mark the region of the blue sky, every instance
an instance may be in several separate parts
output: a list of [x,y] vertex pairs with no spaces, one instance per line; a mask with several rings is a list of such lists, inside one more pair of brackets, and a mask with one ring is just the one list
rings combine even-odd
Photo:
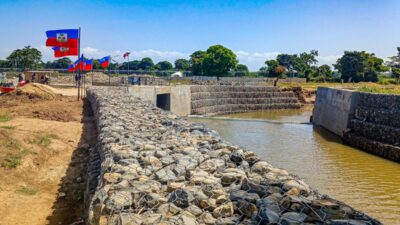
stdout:
[[[39,48],[43,53],[43,60],[53,60],[51,50],[45,47],[45,30],[82,27],[82,47],[87,56],[95,58],[110,54],[115,56],[127,51],[132,52],[131,59],[139,59],[147,56],[152,57],[155,61],[166,60],[173,62],[176,58],[186,58],[195,50],[206,50],[210,45],[221,44],[233,50],[238,56],[239,61],[249,66],[250,70],[256,70],[263,65],[264,61],[274,57],[279,53],[297,53],[314,49],[318,50],[320,64],[332,64],[346,50],[364,50],[375,53],[383,59],[396,54],[396,47],[400,45],[400,0],[297,0],[267,1],[251,0],[180,0],[158,1],[154,0],[122,1],[65,1],[61,0],[51,1],[36,1],[0,0],[0,11],[1,31],[0,38],[0,59],[7,57],[12,50],[28,45]],[[123,61],[120,55],[116,60]]]

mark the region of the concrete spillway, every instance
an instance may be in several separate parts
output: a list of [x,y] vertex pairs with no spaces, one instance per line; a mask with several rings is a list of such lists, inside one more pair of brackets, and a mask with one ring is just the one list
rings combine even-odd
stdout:
[[285,109],[300,108],[301,104],[293,91],[282,91],[275,87],[243,86],[197,85],[193,86],[170,86],[166,87],[158,86],[137,86],[129,87],[129,92],[136,97],[149,101],[163,109],[168,110],[178,115],[184,116],[191,115],[216,115],[241,112],[258,111],[272,109]]

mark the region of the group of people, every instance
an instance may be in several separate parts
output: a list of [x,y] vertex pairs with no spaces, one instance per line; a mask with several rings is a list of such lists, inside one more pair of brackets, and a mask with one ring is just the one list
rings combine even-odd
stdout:
[[[26,81],[24,77],[24,73],[23,75],[22,73],[18,75],[18,81],[19,83],[25,80],[25,81],[25,82],[29,83],[30,82],[35,83],[36,81],[36,74],[34,71],[31,76],[31,79]],[[41,75],[39,83],[45,84],[49,84],[49,78],[45,75]]]

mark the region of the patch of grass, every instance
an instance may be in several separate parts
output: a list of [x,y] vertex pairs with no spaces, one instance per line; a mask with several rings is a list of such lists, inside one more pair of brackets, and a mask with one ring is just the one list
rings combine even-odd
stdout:
[[387,86],[389,87],[373,86],[362,86],[357,88],[357,91],[370,93],[387,94],[400,95],[400,88],[398,87],[393,87]]
[[20,156],[8,155],[4,158],[3,162],[1,162],[1,166],[7,168],[7,169],[11,169],[15,168],[21,164],[21,158]]
[[0,126],[0,128],[5,129],[12,130],[16,129],[16,126]]
[[6,141],[2,144],[5,148],[15,150],[19,150],[21,147],[21,143],[17,140],[10,139],[12,140],[8,140]]
[[41,137],[40,137],[37,143],[39,145],[43,147],[46,147],[50,145],[52,140],[53,139],[57,139],[58,137],[57,135],[53,134],[47,134],[49,135],[45,135]]
[[17,190],[15,191],[18,193],[25,195],[35,195],[37,192],[38,191],[33,188],[26,187],[22,187]]
[[0,114],[0,122],[6,122],[12,120],[12,117],[10,115],[4,114]]

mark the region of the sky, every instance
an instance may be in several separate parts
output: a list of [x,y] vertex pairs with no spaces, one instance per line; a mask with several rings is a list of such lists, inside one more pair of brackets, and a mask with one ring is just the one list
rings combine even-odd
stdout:
[[294,53],[308,52],[314,49],[319,51],[319,64],[332,64],[347,50],[363,50],[374,53],[385,60],[390,56],[396,55],[396,47],[400,45],[400,0],[244,0],[136,0],[90,1],[86,0],[74,1],[68,0],[40,1],[0,0],[0,59],[4,59],[14,50],[29,45],[42,51],[43,61],[54,60],[51,49],[45,46],[45,30],[80,28],[82,32],[81,39],[82,52],[88,57],[99,58],[110,54],[119,62],[123,61],[122,54],[127,51],[131,52],[130,60],[151,57],[155,62],[166,60],[172,63],[178,58],[189,58],[190,54],[197,50],[206,50],[210,45],[221,44],[233,50],[238,57],[239,62],[245,64],[254,71],[263,66],[265,61],[276,57],[280,53]]

